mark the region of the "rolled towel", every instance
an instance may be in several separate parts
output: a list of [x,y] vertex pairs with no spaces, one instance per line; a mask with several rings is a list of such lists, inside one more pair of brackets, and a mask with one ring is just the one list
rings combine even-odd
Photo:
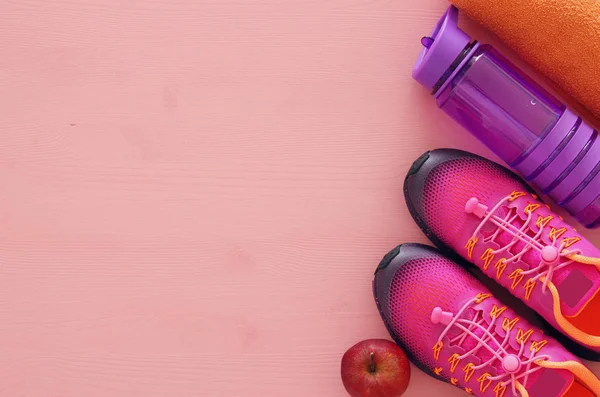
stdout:
[[600,0],[450,0],[453,4],[494,33],[526,61],[552,81],[562,90],[586,107],[596,118],[600,118]]

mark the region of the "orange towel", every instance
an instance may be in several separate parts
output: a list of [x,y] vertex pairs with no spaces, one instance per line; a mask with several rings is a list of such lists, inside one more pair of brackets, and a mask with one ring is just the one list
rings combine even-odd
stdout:
[[451,0],[460,10],[492,31],[524,59],[558,86],[562,90],[578,101],[600,119],[600,0]]

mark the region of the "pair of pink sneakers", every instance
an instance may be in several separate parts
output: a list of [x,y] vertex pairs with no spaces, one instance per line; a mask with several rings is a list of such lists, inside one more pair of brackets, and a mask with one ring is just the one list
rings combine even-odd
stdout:
[[[373,287],[378,308],[391,335],[405,350],[416,365],[430,375],[461,388],[469,394],[485,397],[600,397],[600,381],[571,351],[584,358],[600,361],[600,251],[542,202],[518,176],[496,163],[463,151],[443,149],[426,153],[413,164],[406,179],[404,189],[406,202],[415,221],[441,251],[419,244],[403,244],[386,255],[376,270]],[[484,284],[492,280],[502,286],[536,312],[553,328],[554,339],[516,313],[493,295]],[[473,274],[486,274],[479,281]]]

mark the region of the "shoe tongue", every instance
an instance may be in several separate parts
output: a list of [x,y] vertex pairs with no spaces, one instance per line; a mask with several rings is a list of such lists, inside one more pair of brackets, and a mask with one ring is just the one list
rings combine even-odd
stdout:
[[[557,369],[548,369],[544,368],[533,373],[529,376],[525,387],[529,393],[529,397],[572,397],[567,395],[575,379],[572,373],[567,370]],[[481,360],[481,364],[488,361],[494,356],[487,348],[481,348],[473,355]],[[478,341],[469,335],[461,346],[468,352],[477,345]],[[504,372],[502,364],[499,360],[495,360],[491,365],[500,374]],[[487,345],[494,350],[498,350],[499,346],[498,341],[488,341]],[[485,334],[482,330],[478,329],[473,332],[480,338]],[[511,353],[518,355],[518,351],[509,346],[505,348]]]
[[[478,345],[480,339],[487,339],[486,345],[494,351],[500,350],[500,346],[504,340],[504,337],[497,334],[494,330],[492,331],[495,337],[493,340],[488,340],[485,332],[482,328],[477,328],[472,331],[478,337],[467,336],[461,346],[466,351],[470,351]],[[489,361],[495,356],[487,347],[480,347],[473,355],[479,359],[481,364]],[[491,365],[497,372],[499,374],[504,372],[501,360],[494,360]],[[519,351],[510,345],[503,347],[510,354],[519,355]],[[470,313],[466,316],[469,318],[473,318],[475,311],[470,309]],[[487,322],[482,325],[487,329]],[[533,378],[538,374],[532,374]]]
[[[475,352],[474,355],[481,360],[481,363],[487,362],[492,359],[493,355],[489,349],[482,347]],[[469,335],[461,346],[466,350],[464,351],[469,351],[477,346],[478,342],[479,341]],[[495,340],[486,342],[488,346],[496,352],[499,348],[499,343]],[[499,360],[495,360],[491,365],[493,367],[500,373],[504,371],[502,368],[502,364]],[[473,330],[475,335],[480,338],[484,337],[484,331],[480,329]]]
[[[537,267],[541,261],[540,253],[536,250],[530,249],[521,257],[521,260],[526,263],[532,268]],[[495,240],[502,248],[513,241],[514,235],[506,231],[502,230],[498,235]],[[523,241],[519,241],[511,248],[509,252],[504,253],[504,256],[511,256],[520,252],[526,247],[526,243]],[[511,222],[511,225],[519,229],[523,226],[524,222],[521,218],[517,217],[514,221]],[[500,217],[504,218],[509,210],[505,207],[501,207],[495,214]],[[482,234],[486,235],[490,235],[497,230],[497,226],[490,223],[492,227],[490,230],[482,230]]]
[[[566,397],[574,383],[575,379],[574,375],[567,370],[559,369],[549,369],[545,368],[538,372],[536,378],[530,378],[527,383],[526,388],[529,394],[529,397]],[[580,396],[572,396],[576,397]]]

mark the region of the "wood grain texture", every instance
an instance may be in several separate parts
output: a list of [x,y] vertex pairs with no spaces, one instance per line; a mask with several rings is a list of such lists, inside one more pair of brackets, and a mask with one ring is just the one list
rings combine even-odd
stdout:
[[[149,397],[200,396],[255,397],[346,396],[339,378],[339,361],[346,348],[363,338],[387,336],[372,300],[370,286],[373,270],[383,254],[400,242],[426,242],[402,203],[402,180],[411,162],[425,150],[440,146],[460,147],[491,155],[437,109],[429,96],[409,77],[419,49],[419,38],[429,31],[447,4],[441,0],[14,0],[0,4],[0,69],[1,103],[0,130],[0,395],[10,397]],[[462,392],[431,380],[417,370],[407,396],[462,396]],[[600,243],[600,234],[587,233]]]

